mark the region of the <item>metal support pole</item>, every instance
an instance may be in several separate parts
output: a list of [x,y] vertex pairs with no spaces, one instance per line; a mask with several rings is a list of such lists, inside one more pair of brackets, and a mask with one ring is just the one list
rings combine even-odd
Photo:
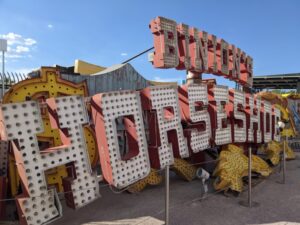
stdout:
[[4,75],[5,71],[5,53],[6,52],[2,51],[2,93],[1,97],[3,98],[3,97],[5,93],[5,73]]
[[256,207],[260,204],[252,201],[252,148],[250,145],[248,148],[248,197],[247,201],[242,201],[241,200],[240,205],[251,208],[252,207]]
[[248,205],[250,209],[252,206],[252,148],[250,145],[248,149],[248,155],[249,153],[248,158]]
[[196,73],[191,71],[187,71],[186,84],[196,84],[194,83],[198,84],[202,82],[202,74],[200,73]]
[[165,169],[165,187],[166,191],[165,196],[165,225],[169,225],[169,165],[167,165]]
[[283,148],[283,184],[285,184],[286,176],[286,150],[288,143],[288,138],[286,135]]

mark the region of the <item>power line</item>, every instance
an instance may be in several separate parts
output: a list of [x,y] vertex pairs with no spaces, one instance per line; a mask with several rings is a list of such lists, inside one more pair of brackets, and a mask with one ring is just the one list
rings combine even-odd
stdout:
[[129,63],[127,62],[131,61],[136,58],[154,49],[154,47],[152,47],[148,49],[143,51],[143,52],[140,53],[136,55],[121,63],[122,64]]

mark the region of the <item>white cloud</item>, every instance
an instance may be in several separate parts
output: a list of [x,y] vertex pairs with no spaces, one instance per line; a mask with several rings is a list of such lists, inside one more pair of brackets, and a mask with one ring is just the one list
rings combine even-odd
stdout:
[[10,32],[11,33],[1,35],[1,38],[6,39],[9,46],[10,45],[19,44],[22,39],[22,36],[21,35]]
[[155,76],[153,80],[159,82],[176,82],[181,84],[184,79],[185,78],[180,77],[166,78],[162,78],[158,76]]
[[26,47],[18,45],[17,47],[16,45],[16,51],[15,49],[16,53],[30,52],[28,51],[30,51],[28,47]]
[[129,54],[125,53],[122,53],[119,55],[123,56],[127,56]]
[[50,30],[51,28],[52,30],[53,26],[52,24],[48,24],[47,26]]
[[37,43],[36,40],[35,40],[31,38],[24,39],[25,41],[25,43],[24,44],[28,46],[31,46],[36,44]]
[[27,74],[35,70],[37,70],[37,68],[20,68],[22,69],[17,69],[13,71],[17,73]]
[[22,35],[11,32],[8,32],[10,33],[0,35],[0,38],[3,38],[7,40],[8,47],[7,50],[6,57],[9,59],[16,59],[21,58],[32,57],[32,55],[28,53],[31,52],[33,48],[35,48],[37,41],[31,38],[24,38]]
[[16,54],[6,54],[6,58],[23,58],[24,56]]

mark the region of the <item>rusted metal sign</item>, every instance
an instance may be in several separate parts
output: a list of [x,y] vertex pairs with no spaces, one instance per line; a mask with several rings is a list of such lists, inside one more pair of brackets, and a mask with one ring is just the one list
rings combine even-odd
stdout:
[[197,74],[206,73],[223,76],[239,83],[245,86],[252,86],[253,78],[253,62],[252,58],[240,49],[222,39],[218,39],[216,36],[189,26],[184,24],[178,24],[174,21],[163,17],[157,17],[151,21],[150,28],[153,34],[155,51],[153,57],[153,65],[157,68],[175,68],[179,70],[187,70]]
[[[270,102],[255,95],[212,83],[190,84],[178,86],[150,86],[138,91],[132,90],[121,90],[110,92],[92,94],[88,103],[84,101],[85,85],[75,85],[60,78],[60,74],[52,68],[42,68],[41,77],[28,79],[13,86],[6,96],[6,104],[2,104],[0,112],[1,143],[11,142],[10,157],[16,165],[9,172],[15,171],[21,186],[21,194],[15,196],[21,224],[43,224],[48,223],[62,216],[61,204],[57,193],[63,189],[68,206],[77,209],[92,202],[100,196],[98,182],[93,165],[98,163],[95,151],[98,151],[103,177],[108,184],[118,188],[124,188],[145,178],[156,169],[160,169],[212,147],[235,143],[240,145],[252,143],[258,145],[281,139],[277,127],[281,111]],[[155,67],[185,69],[197,73],[210,73],[227,77],[247,86],[251,86],[252,70],[252,59],[240,50],[213,36],[182,24],[178,25],[173,21],[159,17],[151,22],[151,29],[154,35],[155,51],[153,63]],[[8,177],[11,181],[12,175],[7,176],[8,150],[1,145],[0,164],[0,196],[4,199]],[[124,135],[127,152],[121,152],[117,127],[119,123],[123,126]],[[40,147],[40,143],[54,139],[58,139],[51,145]],[[55,171],[55,183],[50,178],[49,171]],[[63,177],[57,169],[59,166],[64,170]],[[95,132],[96,147],[93,136]],[[5,208],[2,202],[0,209]]]

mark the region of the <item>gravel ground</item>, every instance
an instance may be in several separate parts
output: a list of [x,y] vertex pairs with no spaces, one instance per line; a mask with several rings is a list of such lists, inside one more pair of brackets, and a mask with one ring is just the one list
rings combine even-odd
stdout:
[[[200,201],[201,191],[201,184],[199,180],[195,180],[191,182],[185,182],[176,176],[172,176],[170,180],[170,225],[226,225],[263,224],[292,225],[300,223],[300,155],[298,154],[296,160],[287,162],[287,171],[286,184],[281,184],[282,174],[276,173],[272,174],[269,178],[265,179],[253,188],[253,200],[259,203],[259,206],[251,208],[240,206],[239,201],[247,199],[247,191],[237,197],[233,196],[227,197],[220,193],[209,193],[206,199]],[[159,225],[163,224],[164,216],[164,184],[158,186],[146,188],[142,193],[136,194],[130,194],[125,192],[118,194],[114,193],[109,187],[104,187],[100,189],[102,197],[96,201],[79,210],[75,211],[64,206],[63,209],[64,216],[50,225],[63,225],[67,224],[78,225],[126,225],[135,225],[140,224],[155,225]]]

